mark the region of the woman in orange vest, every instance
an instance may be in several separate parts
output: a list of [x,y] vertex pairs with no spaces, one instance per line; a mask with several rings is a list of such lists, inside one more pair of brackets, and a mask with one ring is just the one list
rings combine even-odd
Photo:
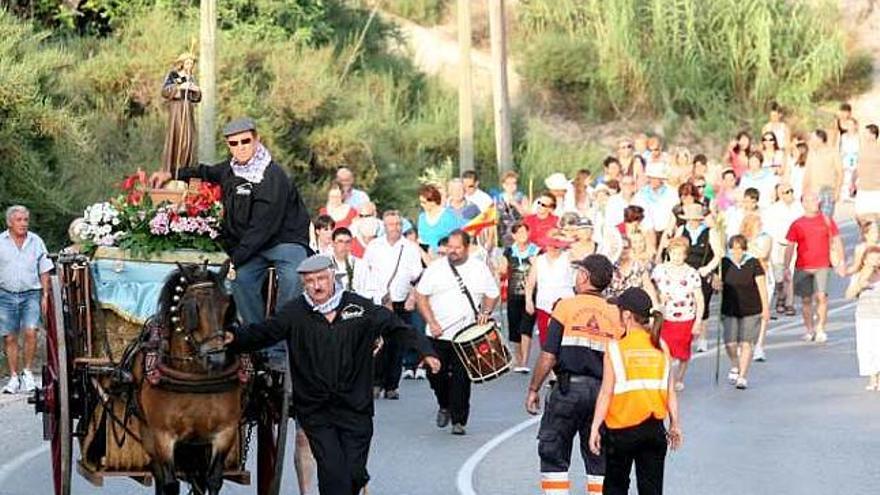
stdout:
[[[597,455],[603,450],[606,458],[606,469],[603,493],[607,495],[628,495],[631,466],[635,463],[639,495],[662,494],[664,464],[667,446],[677,450],[682,442],[674,380],[670,373],[670,357],[668,347],[659,339],[663,315],[654,311],[652,325],[646,329],[652,318],[652,302],[647,293],[639,288],[629,288],[617,298],[608,301],[619,306],[621,322],[626,332],[625,337],[619,341],[610,341],[604,359],[603,379],[596,405],[589,441],[590,450]],[[669,417],[669,429],[664,428],[664,420]]]

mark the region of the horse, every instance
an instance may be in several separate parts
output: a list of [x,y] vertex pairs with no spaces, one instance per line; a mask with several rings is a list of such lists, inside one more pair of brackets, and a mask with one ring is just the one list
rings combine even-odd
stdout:
[[218,273],[211,272],[206,265],[179,265],[166,280],[159,297],[158,313],[147,323],[141,345],[133,358],[132,375],[136,388],[135,394],[143,448],[151,459],[150,469],[156,482],[156,495],[178,495],[180,490],[179,472],[195,494],[218,495],[223,483],[223,473],[227,458],[236,441],[245,403],[248,377],[246,360],[225,352],[224,331],[235,318],[234,304],[224,287],[225,269]]

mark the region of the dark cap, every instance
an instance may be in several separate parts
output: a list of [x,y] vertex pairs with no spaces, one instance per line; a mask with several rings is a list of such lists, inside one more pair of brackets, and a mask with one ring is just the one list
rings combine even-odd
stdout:
[[597,290],[601,291],[608,287],[611,283],[614,271],[614,267],[608,258],[600,254],[591,254],[580,260],[572,262],[572,265],[577,268],[586,270],[590,275],[590,283]]
[[256,131],[256,125],[254,120],[249,117],[241,117],[231,121],[224,126],[223,131],[224,137],[250,131]]
[[648,294],[643,289],[636,287],[631,287],[622,292],[618,297],[609,299],[608,302],[633,313],[645,317],[650,317],[653,304]]
[[309,257],[302,261],[297,268],[297,272],[301,274],[311,273],[332,268],[333,266],[333,262],[330,257],[323,255],[317,255],[317,254]]

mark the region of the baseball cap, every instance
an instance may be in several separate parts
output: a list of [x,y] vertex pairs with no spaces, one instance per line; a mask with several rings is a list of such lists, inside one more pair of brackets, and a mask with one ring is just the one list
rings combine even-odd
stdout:
[[614,298],[610,298],[608,302],[636,314],[646,317],[651,316],[652,302],[649,296],[643,289],[636,287],[630,287],[618,296]]
[[586,270],[590,275],[590,283],[595,289],[604,290],[611,282],[613,277],[614,269],[613,265],[608,258],[600,254],[591,254],[580,260],[578,260],[571,263],[574,267]]

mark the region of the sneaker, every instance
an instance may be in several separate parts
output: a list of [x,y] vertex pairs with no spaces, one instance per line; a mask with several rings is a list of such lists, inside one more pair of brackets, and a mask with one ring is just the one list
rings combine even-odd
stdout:
[[411,380],[415,378],[415,373],[413,370],[409,369],[405,369],[402,374],[402,378],[404,379]]
[[814,340],[815,336],[813,333],[806,333],[800,338],[804,341],[807,342],[811,342]]
[[417,368],[415,372],[415,378],[418,380],[425,380],[427,377],[426,370],[423,368]]
[[465,435],[466,431],[464,425],[458,423],[454,423],[452,427],[451,432],[453,435]]
[[794,316],[796,315],[796,311],[793,306],[788,306],[790,307],[786,307],[785,312],[785,316]]
[[697,340],[696,353],[700,353],[708,351],[708,343],[706,338],[700,338]]
[[754,353],[753,360],[757,362],[765,362],[766,360],[766,356],[764,352],[763,347],[759,346],[756,346],[755,349]]
[[738,368],[734,367],[729,370],[727,377],[728,380],[731,384],[735,384],[736,382],[739,377],[739,372]]
[[19,392],[20,388],[20,380],[18,375],[12,375],[2,391],[3,394],[15,394]]
[[386,390],[384,394],[385,399],[390,400],[398,400],[400,399],[400,395],[398,390],[396,389],[392,389],[394,390]]
[[439,409],[437,413],[436,419],[436,423],[437,427],[441,428],[446,427],[449,423],[451,418],[450,413],[447,409]]
[[823,343],[827,342],[827,335],[824,331],[820,331],[816,333],[814,342],[818,343]]
[[518,366],[513,369],[514,374],[515,373],[524,374],[529,374],[530,372],[530,368],[523,366]]
[[676,392],[680,392],[684,390],[685,386],[683,382],[676,382],[674,386],[674,388]]
[[374,399],[376,399],[380,398],[382,392],[382,388],[380,387],[374,386],[373,389],[373,395]]
[[740,377],[741,378],[737,378],[736,383],[735,385],[737,389],[742,390],[743,390],[747,389],[748,385],[747,379]]
[[24,370],[21,375],[20,382],[20,388],[19,392],[24,392],[30,394],[35,390],[36,386],[33,374],[30,370]]

